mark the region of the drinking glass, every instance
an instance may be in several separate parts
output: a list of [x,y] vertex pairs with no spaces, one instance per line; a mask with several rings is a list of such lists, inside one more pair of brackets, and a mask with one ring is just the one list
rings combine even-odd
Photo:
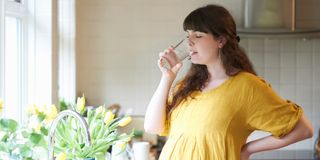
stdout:
[[[174,52],[175,52],[177,57],[180,62],[181,62],[188,57],[189,57],[189,51],[190,53],[188,45],[188,39],[184,39],[180,40],[177,44],[173,46]],[[172,66],[170,64],[167,60],[168,59],[163,59],[163,64],[164,68],[169,69],[167,70],[171,69]]]

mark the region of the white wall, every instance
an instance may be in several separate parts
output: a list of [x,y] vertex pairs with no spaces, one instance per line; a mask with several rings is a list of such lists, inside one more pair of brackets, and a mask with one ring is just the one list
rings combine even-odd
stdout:
[[[77,93],[79,97],[83,92],[88,100],[89,105],[95,105],[106,104],[107,106],[113,103],[119,103],[125,108],[133,108],[133,114],[140,115],[144,114],[147,104],[159,80],[160,74],[156,64],[158,53],[170,45],[176,43],[185,35],[182,28],[182,22],[185,17],[191,10],[213,1],[207,0],[194,0],[190,1],[178,0],[151,1],[145,0],[123,0],[119,1],[111,0],[77,0],[76,14],[77,28],[76,36],[77,80]],[[228,1],[230,8],[235,15],[242,15],[240,7],[242,4],[240,0]],[[218,1],[217,2],[223,4],[228,2]]]
[[[149,100],[157,86],[160,76],[156,63],[158,57],[158,53],[171,44],[178,42],[183,35],[182,22],[185,16],[192,10],[202,5],[215,2],[228,8],[234,16],[239,26],[243,25],[243,1],[233,0],[228,1],[190,0],[166,0],[160,1],[138,0],[133,1],[127,0],[116,1],[112,0],[77,0],[76,52],[77,74],[77,92],[78,96],[84,93],[90,105],[94,105],[118,103],[125,109],[132,108],[135,115],[143,115]],[[315,129],[320,128],[320,114],[318,104],[320,104],[320,86],[316,83],[320,81],[320,39],[314,39],[305,41],[301,39],[252,39],[242,38],[240,43],[247,51],[258,73],[272,84],[273,88],[282,96],[298,103],[303,107],[308,118],[312,120]],[[312,149],[314,139],[302,142],[288,148]]]

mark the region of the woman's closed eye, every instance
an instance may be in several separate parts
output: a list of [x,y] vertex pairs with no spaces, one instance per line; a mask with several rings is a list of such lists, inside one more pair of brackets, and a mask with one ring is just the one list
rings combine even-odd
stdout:
[[191,31],[189,30],[185,33],[187,33],[186,36],[187,39],[198,39],[202,38],[207,35],[207,33],[198,31]]
[[189,35],[185,37],[188,39],[189,38],[202,38],[204,36],[200,35]]

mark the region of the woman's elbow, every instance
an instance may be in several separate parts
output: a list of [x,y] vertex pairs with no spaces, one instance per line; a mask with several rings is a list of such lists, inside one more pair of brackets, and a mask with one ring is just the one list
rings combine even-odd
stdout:
[[301,123],[302,121],[302,127],[303,125],[302,129],[303,133],[303,138],[306,139],[311,138],[313,135],[313,128],[311,124],[308,119],[304,116],[303,116],[300,121]]
[[306,129],[304,133],[304,138],[307,139],[313,137],[313,128],[311,127],[306,127]]
[[152,129],[153,128],[147,125],[144,125],[144,128],[145,132],[149,133],[154,134],[154,130]]
[[162,132],[157,128],[157,127],[146,124],[144,124],[144,128],[145,132],[152,134],[158,134]]

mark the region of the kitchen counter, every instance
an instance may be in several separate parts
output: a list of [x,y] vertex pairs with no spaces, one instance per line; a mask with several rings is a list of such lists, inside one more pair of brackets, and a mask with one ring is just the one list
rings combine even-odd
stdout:
[[291,159],[300,160],[316,160],[316,157],[313,150],[276,150],[274,151],[268,151],[259,153],[252,155],[251,160],[287,160]]

